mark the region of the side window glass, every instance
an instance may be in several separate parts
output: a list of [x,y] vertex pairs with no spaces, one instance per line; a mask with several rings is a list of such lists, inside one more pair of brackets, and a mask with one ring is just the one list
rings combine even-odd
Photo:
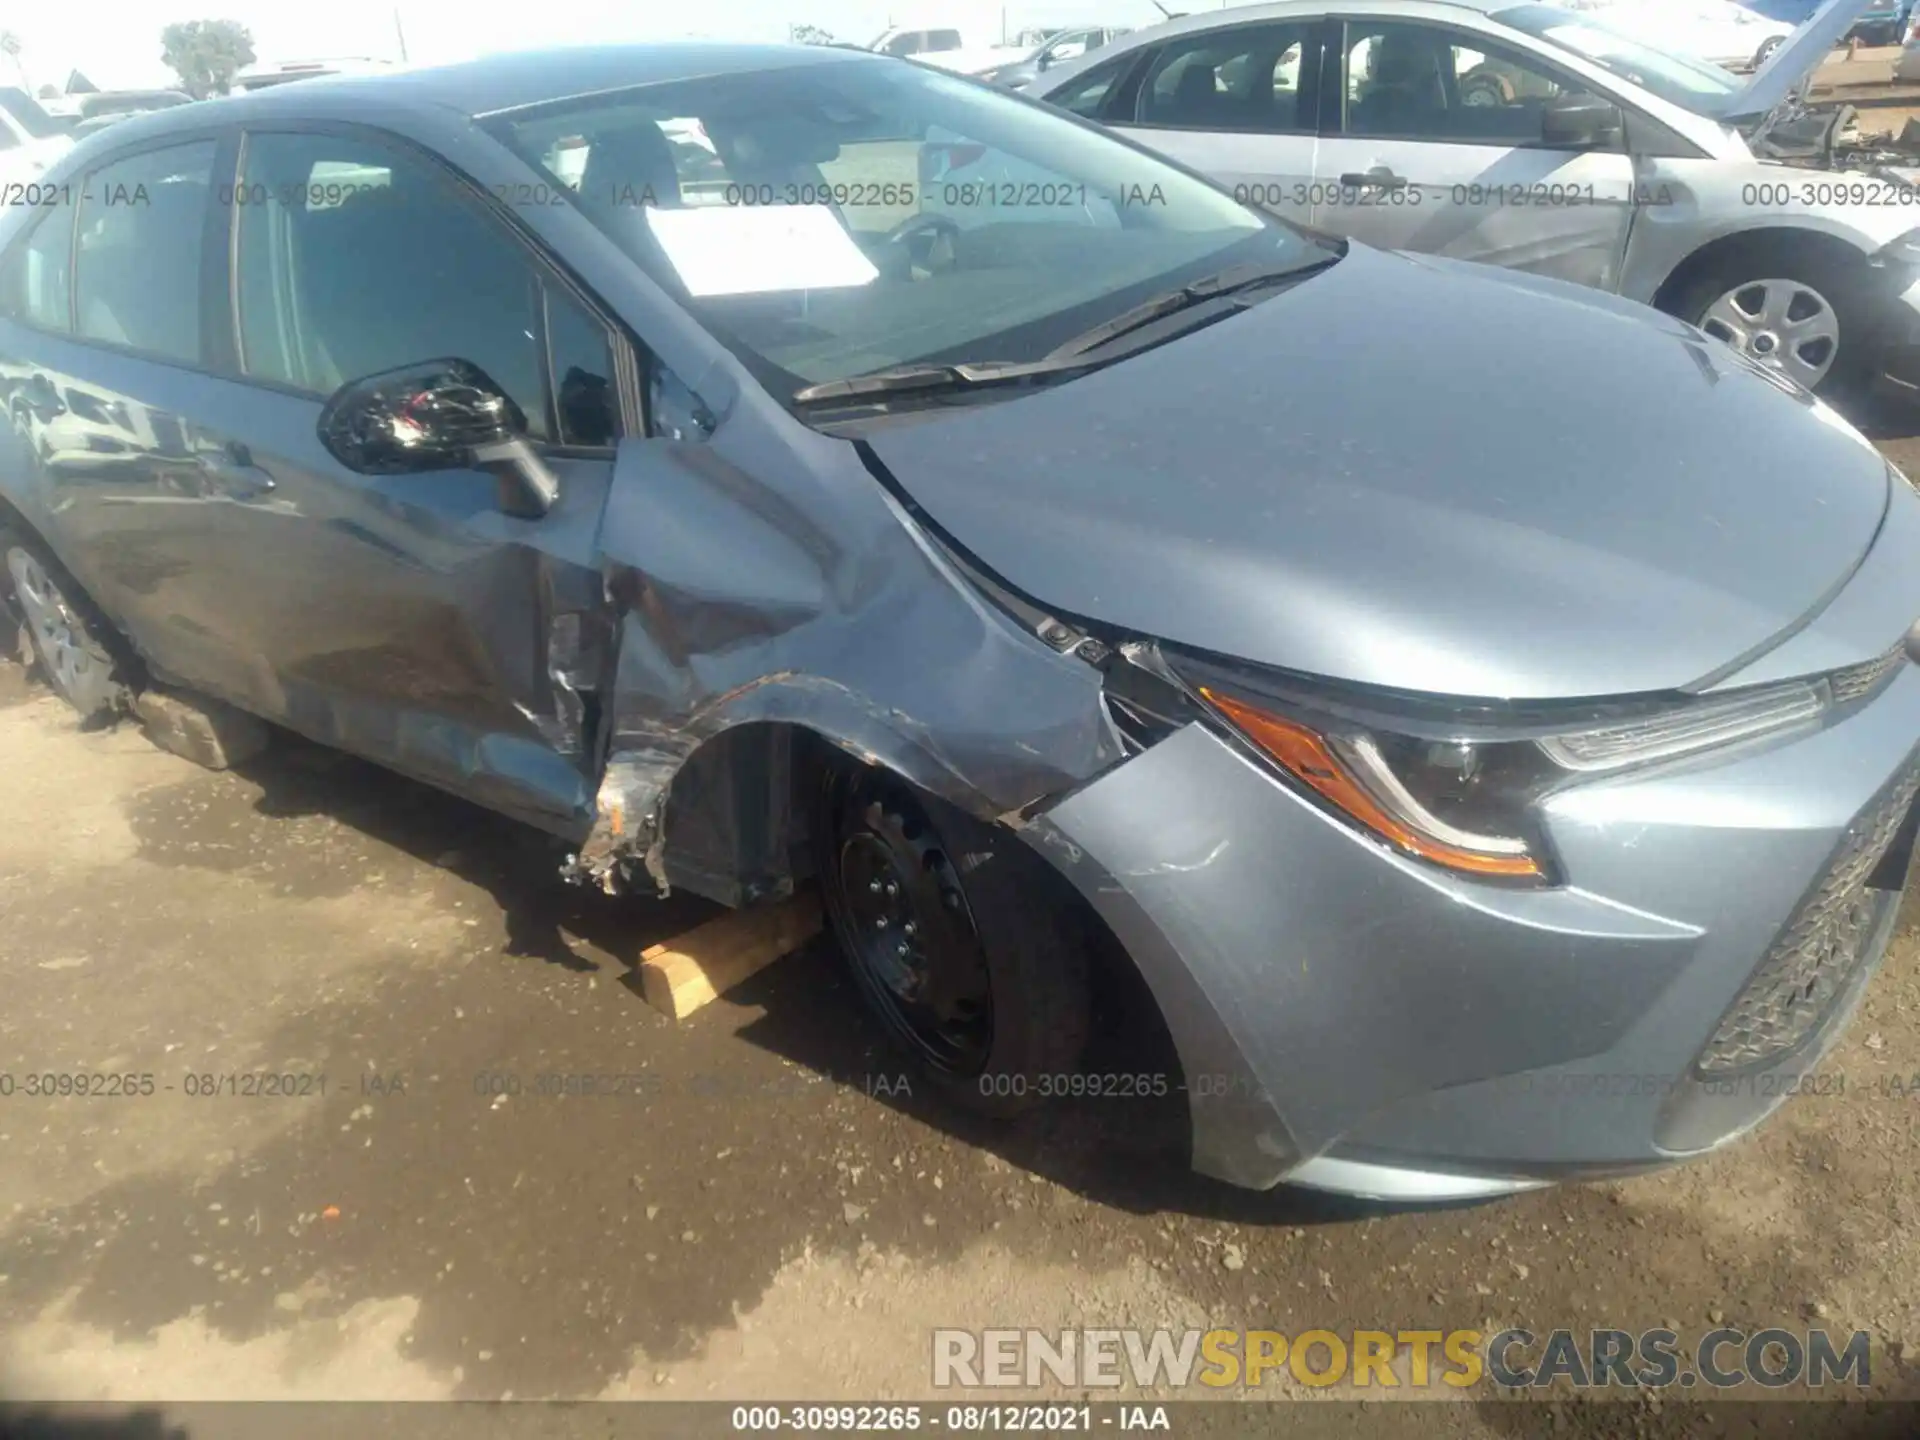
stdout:
[[556,395],[561,444],[604,447],[613,444],[619,434],[618,407],[614,386],[612,357],[607,330],[558,285],[545,286],[551,369]]
[[234,202],[239,203],[237,284],[244,373],[320,394],[376,372],[436,358],[460,358],[481,367],[524,412],[531,437],[552,439],[538,342],[541,289],[532,263],[507,236],[481,216],[450,179],[426,162],[373,141],[316,134],[250,133]]
[[1249,133],[1301,133],[1310,127],[1303,125],[1299,103],[1300,64],[1306,35],[1302,25],[1265,25],[1200,35],[1168,44],[1156,58],[1143,84],[1139,104],[1139,122],[1159,127]]
[[80,203],[75,284],[79,335],[189,363],[200,362],[200,277],[203,233],[209,208],[215,142],[204,141],[145,152],[109,164],[88,174]]
[[1127,57],[1098,66],[1059,93],[1049,98],[1049,103],[1083,118],[1098,119],[1115,84],[1134,57]]
[[944,52],[958,50],[963,48],[961,36],[957,30],[946,29],[927,31],[927,52]]
[[71,329],[71,250],[75,212],[63,202],[36,221],[28,233],[17,242],[0,270],[0,312],[34,326],[64,334]]
[[1503,50],[1477,48],[1444,31],[1417,24],[1372,23],[1348,28],[1346,58],[1346,134],[1507,146],[1538,142],[1545,106],[1563,93],[1561,85],[1547,74]]

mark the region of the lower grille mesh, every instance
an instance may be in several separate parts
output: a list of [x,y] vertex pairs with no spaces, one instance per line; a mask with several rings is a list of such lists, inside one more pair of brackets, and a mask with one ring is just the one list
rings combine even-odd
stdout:
[[1751,1068],[1780,1059],[1806,1038],[1824,1019],[1863,959],[1879,913],[1878,893],[1867,888],[1866,881],[1889,848],[1920,789],[1920,764],[1910,760],[1905,772],[1851,826],[1822,882],[1798,909],[1729,1010],[1695,1063],[1697,1073],[1712,1076]]

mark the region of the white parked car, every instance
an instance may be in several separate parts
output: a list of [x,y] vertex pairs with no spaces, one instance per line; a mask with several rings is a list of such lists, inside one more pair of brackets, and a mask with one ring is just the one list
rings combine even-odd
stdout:
[[1796,28],[1794,24],[1770,18],[1732,0],[1555,0],[1565,9],[1598,14],[1611,28],[1663,50],[1701,60],[1738,72],[1755,71]]
[[1807,79],[1868,0],[1829,0],[1748,80],[1611,30],[1601,17],[1544,4],[1481,0],[1292,0],[1194,16],[1139,33],[1045,76],[1027,91],[1182,161],[1272,211],[1377,246],[1491,263],[1612,291],[1688,320],[1805,387],[1830,392],[1886,374],[1920,393],[1920,172],[1849,142],[1849,107],[1810,111],[1803,100]]
[[895,27],[882,32],[867,48],[875,52],[911,59],[963,74],[977,74],[1011,64],[1025,58],[1031,47],[1007,46],[980,36],[968,34],[960,26],[925,26]]

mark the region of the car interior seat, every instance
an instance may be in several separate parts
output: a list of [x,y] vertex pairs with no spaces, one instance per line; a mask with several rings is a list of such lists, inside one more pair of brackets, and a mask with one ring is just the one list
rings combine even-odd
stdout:
[[1448,113],[1447,100],[1438,46],[1432,38],[1405,30],[1386,30],[1376,41],[1367,93],[1350,107],[1349,118],[1353,128],[1366,134],[1419,134]]
[[582,170],[580,192],[583,201],[593,206],[626,209],[649,205],[659,208],[678,208],[684,203],[672,145],[656,123],[643,119],[621,127],[597,131],[590,136],[588,155]]

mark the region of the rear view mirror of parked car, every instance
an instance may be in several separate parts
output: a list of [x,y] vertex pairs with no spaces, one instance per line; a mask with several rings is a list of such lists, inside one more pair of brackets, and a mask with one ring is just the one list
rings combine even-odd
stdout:
[[451,358],[427,361],[371,375],[342,386],[324,405],[317,426],[320,442],[339,463],[356,473],[376,476],[414,474],[459,469],[480,469],[496,475],[500,483],[501,508],[508,513],[533,519],[545,514],[558,498],[558,481],[526,438],[526,418],[517,405],[483,370],[467,361]]
[[1553,147],[1582,149],[1619,146],[1624,136],[1624,121],[1619,107],[1594,95],[1576,93],[1561,96],[1542,111],[1542,142]]

